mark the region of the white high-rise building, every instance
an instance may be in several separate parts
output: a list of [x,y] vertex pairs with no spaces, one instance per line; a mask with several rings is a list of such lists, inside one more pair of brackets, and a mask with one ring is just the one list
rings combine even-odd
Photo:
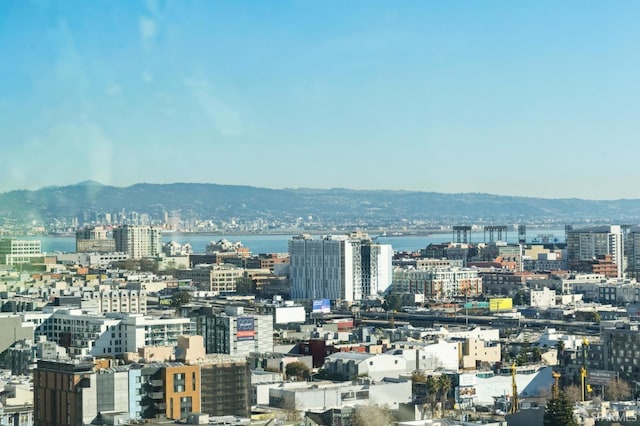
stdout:
[[150,226],[141,226],[124,225],[113,229],[113,237],[116,243],[116,251],[129,254],[132,259],[139,259],[145,257],[154,257],[159,256],[162,252],[162,240],[161,236],[162,232],[161,228]]
[[357,233],[349,236],[328,236],[315,240],[306,235],[298,236],[289,241],[291,293],[293,299],[325,299],[349,301],[356,301],[385,290],[391,284],[392,274],[392,249],[390,245],[375,244],[364,234]]

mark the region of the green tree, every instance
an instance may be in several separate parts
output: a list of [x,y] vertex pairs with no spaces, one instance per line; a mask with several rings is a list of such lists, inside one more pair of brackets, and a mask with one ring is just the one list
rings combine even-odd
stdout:
[[451,389],[452,385],[451,379],[448,375],[442,374],[438,379],[438,390],[441,396],[442,410],[443,417],[444,415],[445,408],[448,397],[448,394]]
[[544,426],[578,426],[573,414],[573,405],[567,396],[564,392],[560,392],[557,398],[553,398],[549,400],[545,408],[545,411],[543,423]]
[[526,295],[524,291],[521,290],[517,292],[513,298],[513,305],[518,306],[522,306],[527,304],[527,300]]
[[175,308],[179,308],[185,304],[187,304],[191,302],[191,294],[186,291],[178,291],[172,295],[170,305]]
[[437,396],[439,391],[439,383],[437,378],[433,376],[428,376],[426,382],[427,393],[430,401],[431,407],[431,413],[433,418],[435,411],[435,405],[437,400]]
[[384,302],[382,306],[385,311],[396,311],[400,309],[402,305],[401,299],[399,295],[395,294],[391,294],[387,295]]
[[305,364],[299,361],[295,361],[287,364],[285,368],[285,374],[287,378],[295,378],[299,381],[308,379],[310,376],[310,368]]

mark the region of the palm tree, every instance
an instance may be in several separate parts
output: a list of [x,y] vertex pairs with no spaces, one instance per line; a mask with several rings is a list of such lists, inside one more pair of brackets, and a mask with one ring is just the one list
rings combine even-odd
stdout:
[[442,403],[442,415],[444,416],[446,402],[447,400],[448,394],[452,386],[451,378],[447,375],[443,374],[437,379],[438,385],[438,389],[441,395]]
[[437,399],[437,395],[439,390],[439,381],[433,376],[428,376],[426,380],[426,386],[429,398],[431,402],[431,412],[433,418],[434,416],[435,408],[435,404]]

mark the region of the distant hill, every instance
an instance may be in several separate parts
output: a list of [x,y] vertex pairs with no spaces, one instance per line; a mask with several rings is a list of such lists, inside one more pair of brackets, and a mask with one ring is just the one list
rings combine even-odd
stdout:
[[33,191],[19,190],[0,194],[0,223],[43,220],[46,225],[57,219],[80,217],[86,212],[116,213],[120,211],[146,213],[159,220],[165,212],[179,212],[182,218],[191,217],[222,220],[233,218],[248,220],[259,218],[287,221],[311,216],[325,226],[347,224],[354,226],[393,226],[406,222],[440,223],[449,225],[479,223],[509,224],[574,223],[610,223],[633,224],[640,222],[640,200],[595,201],[576,199],[550,199],[493,195],[478,193],[445,194],[441,193],[379,190],[321,189],[269,189],[246,186],[184,183],[164,184],[138,184],[123,188],[103,185],[97,182],[87,181],[75,185],[48,187]]

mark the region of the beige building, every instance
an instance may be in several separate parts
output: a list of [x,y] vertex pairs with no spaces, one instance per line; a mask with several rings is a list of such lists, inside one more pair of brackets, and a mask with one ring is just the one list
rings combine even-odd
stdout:
[[204,265],[199,265],[195,268],[177,271],[177,279],[190,279],[200,290],[212,292],[216,294],[236,292],[238,280],[242,279],[244,273],[244,269],[233,265],[223,264],[208,264]]
[[496,342],[488,342],[478,339],[468,338],[464,340],[462,345],[460,365],[461,369],[475,369],[479,366],[477,365],[485,363],[491,365],[501,361],[501,345]]

